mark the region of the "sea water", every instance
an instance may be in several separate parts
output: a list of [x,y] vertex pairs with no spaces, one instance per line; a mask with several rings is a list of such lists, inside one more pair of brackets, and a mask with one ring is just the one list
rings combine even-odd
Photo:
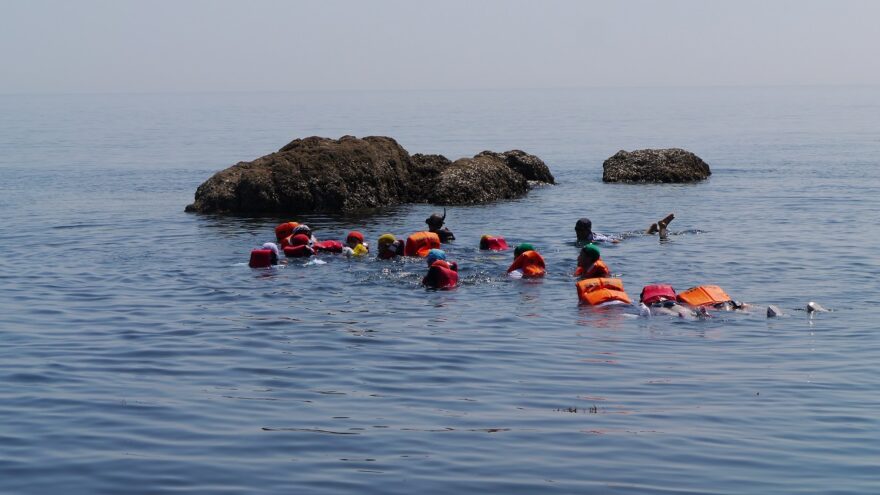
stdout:
[[[864,494],[880,492],[880,352],[877,324],[880,264],[880,87],[843,88],[701,88],[422,92],[37,95],[0,95],[0,493],[110,493],[809,493]],[[308,214],[256,218],[183,213],[197,186],[221,168],[274,151],[295,137],[391,135],[412,153],[441,153],[453,159],[487,150],[523,149],[544,159],[559,182],[516,200],[448,209],[447,223],[458,238],[446,251],[462,267],[460,288],[433,292],[419,286],[426,269],[421,260],[385,262],[329,256],[321,266],[294,260],[274,270],[247,268],[249,250],[272,238],[279,221],[307,222],[321,239],[340,239],[356,228],[372,242],[385,231],[401,236],[424,228],[424,218],[440,208],[420,203],[346,215]],[[574,222],[587,215],[597,231],[627,237],[601,254],[634,299],[644,284],[667,283],[679,289],[714,283],[755,310],[698,320],[639,316],[638,308],[578,306],[572,273],[575,267]],[[602,184],[602,161],[618,150],[683,146],[708,161],[714,174],[705,182],[681,185]],[[479,252],[478,238],[485,233],[534,244],[547,260],[548,274],[543,280],[511,280],[504,274],[513,254]],[[677,214],[668,241],[635,233],[670,212]],[[810,315],[802,309],[812,300],[834,311]],[[783,309],[784,317],[766,319],[769,303]]]

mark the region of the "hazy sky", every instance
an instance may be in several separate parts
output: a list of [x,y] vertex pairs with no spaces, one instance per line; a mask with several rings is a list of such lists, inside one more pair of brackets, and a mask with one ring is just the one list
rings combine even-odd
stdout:
[[738,0],[499,1],[495,0],[444,1],[252,1],[0,0],[0,93],[41,92],[240,91],[336,89],[453,89],[629,86],[880,84],[880,1]]

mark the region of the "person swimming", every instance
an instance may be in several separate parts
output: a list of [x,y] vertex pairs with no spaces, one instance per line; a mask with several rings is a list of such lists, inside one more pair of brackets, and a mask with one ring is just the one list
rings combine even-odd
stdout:
[[500,251],[507,250],[508,246],[504,237],[500,236],[494,236],[487,234],[483,234],[480,239],[479,248],[481,250]]
[[425,221],[428,226],[428,231],[437,234],[440,239],[441,243],[446,243],[455,240],[455,236],[448,228],[444,226],[446,215],[446,210],[445,207],[442,216],[436,213],[431,214]]
[[318,242],[317,238],[314,235],[311,228],[305,224],[300,224],[292,230],[292,236],[301,235],[305,235],[309,240],[310,245]]
[[[575,227],[577,239],[576,244],[581,245],[592,243],[619,243],[622,239],[617,236],[607,235],[592,231],[592,221],[588,218],[584,217],[577,220]],[[648,235],[659,234],[661,239],[666,239],[668,235],[667,227],[675,217],[673,213],[671,213],[662,219],[650,225],[647,229],[638,232]],[[629,236],[636,234],[631,232],[622,235]]]
[[428,268],[428,272],[422,280],[422,285],[427,287],[436,289],[445,288],[451,288],[458,284],[458,267],[456,263],[447,261],[445,251],[438,249],[431,249],[426,257]]
[[357,231],[351,231],[346,238],[346,242],[342,252],[345,256],[352,256],[359,257],[364,256],[369,253],[369,246],[365,243],[363,234]]
[[378,251],[377,257],[380,259],[389,259],[401,256],[403,255],[405,243],[403,240],[397,240],[393,234],[387,233],[380,236],[377,241]]
[[532,244],[526,243],[521,243],[514,249],[514,261],[507,270],[508,274],[515,277],[532,278],[543,277],[546,273],[545,262],[543,258],[534,248]]
[[578,257],[576,270],[574,276],[580,278],[602,278],[611,276],[610,270],[606,264],[599,258],[601,257],[600,250],[593,244],[588,244],[582,247]]
[[601,242],[604,243],[615,243],[620,242],[621,239],[592,231],[592,221],[588,218],[584,217],[577,220],[575,227],[575,230],[578,244],[585,244]]

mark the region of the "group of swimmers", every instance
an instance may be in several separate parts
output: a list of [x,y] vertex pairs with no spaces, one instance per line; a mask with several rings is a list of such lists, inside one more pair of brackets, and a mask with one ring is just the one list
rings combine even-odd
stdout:
[[[387,232],[377,239],[376,257],[385,260],[403,256],[424,258],[427,262],[427,272],[422,281],[423,286],[434,289],[448,289],[458,285],[458,264],[450,260],[440,246],[454,240],[456,236],[445,225],[446,213],[445,208],[443,214],[434,213],[425,220],[427,230],[412,234],[404,241]],[[600,244],[620,243],[621,238],[594,232],[589,218],[582,218],[576,221],[575,230],[579,252],[574,275],[579,299],[582,303],[597,306],[616,304],[632,304],[619,278],[613,278],[611,270],[601,257]],[[275,228],[277,243],[269,242],[252,251],[249,265],[254,268],[264,268],[279,264],[282,252],[288,258],[310,257],[322,253],[337,253],[350,257],[365,257],[371,252],[363,234],[357,231],[350,232],[344,241],[319,241],[307,225],[294,222],[285,222]],[[692,288],[678,295],[670,285],[648,285],[640,293],[640,312],[651,314],[671,314],[681,316],[706,316],[708,308],[729,310],[743,309],[747,306],[733,300],[719,287],[709,285]],[[546,265],[543,257],[531,243],[521,243],[513,248],[513,261],[507,269],[508,275],[515,278],[539,278],[546,275]],[[504,251],[509,249],[506,240],[501,236],[482,235],[479,246],[481,250]],[[658,234],[662,240],[668,236],[668,225],[675,217],[669,214],[642,232],[649,235]]]

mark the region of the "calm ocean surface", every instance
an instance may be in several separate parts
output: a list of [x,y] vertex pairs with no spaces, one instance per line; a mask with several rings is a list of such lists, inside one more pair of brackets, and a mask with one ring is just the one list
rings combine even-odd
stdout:
[[[880,494],[880,234],[880,88],[756,88],[445,92],[0,96],[0,478],[0,494],[225,493],[565,493]],[[436,292],[419,287],[423,263],[329,260],[327,264],[256,271],[245,266],[250,249],[273,238],[273,227],[281,220],[307,221],[321,239],[340,239],[350,229],[362,230],[372,242],[385,231],[401,235],[422,229],[431,205],[408,205],[364,215],[304,215],[281,218],[236,218],[183,213],[197,186],[217,170],[276,150],[297,136],[392,135],[411,152],[441,153],[451,158],[517,148],[542,156],[560,182],[518,200],[449,210],[448,223],[459,239],[447,251],[461,264],[461,288]],[[710,282],[758,308],[751,314],[723,314],[705,321],[637,317],[635,309],[578,307],[571,273],[575,267],[574,221],[588,215],[599,233],[622,233],[641,229],[671,211],[677,213],[668,242],[636,235],[602,253],[634,297],[646,283],[667,282],[679,289]],[[692,149],[712,166],[712,179],[695,185],[608,185],[601,183],[601,163],[620,149],[674,146]],[[503,276],[511,254],[482,254],[475,248],[483,232],[534,243],[548,260],[548,277],[534,283]],[[834,310],[811,319],[800,309],[810,300]],[[763,314],[767,304],[779,305],[789,316],[768,321]]]

